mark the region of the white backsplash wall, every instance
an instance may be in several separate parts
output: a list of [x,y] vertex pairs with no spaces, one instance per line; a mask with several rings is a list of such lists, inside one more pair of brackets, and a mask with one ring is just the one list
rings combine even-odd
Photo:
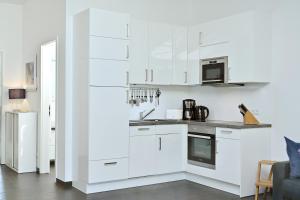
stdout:
[[200,86],[191,87],[189,90],[190,98],[194,98],[198,105],[203,105],[208,107],[210,111],[210,115],[208,119],[213,120],[238,121],[243,121],[242,115],[240,113],[238,107],[239,104],[243,103],[247,106],[249,110],[253,112],[260,121],[266,123],[271,121],[271,98],[270,91],[271,93],[270,85],[262,85],[258,86],[231,87],[222,87]]
[[189,94],[187,93],[189,92],[188,87],[180,86],[154,86],[156,89],[156,87],[160,89],[161,91],[161,95],[159,101],[159,105],[155,106],[155,99],[152,104],[148,102],[149,103],[144,103],[139,106],[129,106],[131,107],[130,112],[130,118],[131,120],[135,120],[139,119],[139,113],[143,111],[147,112],[153,108],[155,108],[155,111],[148,116],[147,119],[161,119],[166,118],[166,110],[169,109],[182,109],[182,100],[186,98],[188,98]]

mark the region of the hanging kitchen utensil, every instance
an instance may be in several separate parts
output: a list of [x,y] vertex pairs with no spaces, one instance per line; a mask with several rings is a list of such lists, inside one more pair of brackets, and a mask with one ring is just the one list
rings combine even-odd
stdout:
[[157,105],[159,105],[159,98],[161,94],[160,88],[159,90],[158,88],[156,91],[155,99],[156,98]]

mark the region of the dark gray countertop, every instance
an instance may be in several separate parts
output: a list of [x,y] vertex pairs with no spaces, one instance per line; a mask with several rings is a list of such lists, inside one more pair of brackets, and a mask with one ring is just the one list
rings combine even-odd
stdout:
[[221,121],[214,120],[210,120],[206,122],[195,121],[177,120],[170,120],[164,119],[162,120],[131,120],[129,123],[130,126],[138,126],[157,125],[163,125],[182,124],[189,124],[198,125],[215,127],[226,128],[239,129],[258,128],[269,128],[273,126],[270,124],[262,124],[264,123],[257,125],[245,125],[245,124],[241,122]]

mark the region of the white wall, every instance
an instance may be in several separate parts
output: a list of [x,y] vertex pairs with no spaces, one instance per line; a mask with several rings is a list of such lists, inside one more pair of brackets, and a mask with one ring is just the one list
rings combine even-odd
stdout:
[[[24,4],[24,13],[23,17],[24,23],[24,34],[23,38],[24,46],[23,44],[24,63],[28,62],[33,60],[36,54],[40,52],[40,45],[47,42],[54,40],[58,37],[58,61],[57,81],[58,79],[57,95],[58,99],[57,104],[57,124],[56,128],[57,132],[57,152],[58,156],[56,165],[57,169],[56,177],[61,180],[66,181],[71,181],[71,166],[67,164],[70,163],[70,151],[68,152],[68,146],[71,142],[66,135],[65,125],[66,101],[71,101],[65,98],[65,82],[66,78],[65,73],[65,19],[66,9],[64,0],[27,0]],[[38,87],[38,92],[31,92],[28,97],[30,104],[32,110],[40,111],[40,88]],[[40,75],[38,68],[38,78]]]
[[294,140],[300,142],[299,123],[300,117],[300,108],[299,104],[300,100],[299,83],[300,66],[299,62],[300,42],[299,36],[300,34],[300,0],[289,0],[285,1],[279,0],[274,0],[273,25],[272,60],[273,65],[272,96],[269,102],[273,104],[273,123],[274,129],[272,137],[272,154],[274,159],[287,159],[285,147],[285,142],[283,136],[287,136]]
[[[23,34],[22,26],[23,28],[22,19],[22,6],[18,5],[6,4],[0,3],[0,49],[3,53],[3,71],[2,75],[3,79],[3,94],[2,98],[3,104],[3,111],[12,109],[9,105],[8,96],[8,88],[23,87],[23,76],[24,70],[22,60],[22,32]],[[3,164],[4,152],[5,148],[3,144],[1,145],[2,159]],[[5,128],[3,124],[1,127],[1,133],[4,135]],[[2,122],[5,122],[4,113],[2,115]]]

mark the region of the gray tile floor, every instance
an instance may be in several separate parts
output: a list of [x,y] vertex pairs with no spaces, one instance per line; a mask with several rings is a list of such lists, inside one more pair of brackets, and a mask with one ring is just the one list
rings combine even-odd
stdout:
[[[188,181],[181,181],[134,188],[86,195],[71,187],[65,187],[55,183],[55,178],[54,173],[47,175],[40,175],[33,173],[19,175],[4,166],[1,166],[0,175],[0,199],[3,200],[234,200],[239,199],[237,196],[201,185],[196,184]],[[254,199],[253,197],[242,199],[247,200]],[[53,168],[51,172],[54,172]]]

